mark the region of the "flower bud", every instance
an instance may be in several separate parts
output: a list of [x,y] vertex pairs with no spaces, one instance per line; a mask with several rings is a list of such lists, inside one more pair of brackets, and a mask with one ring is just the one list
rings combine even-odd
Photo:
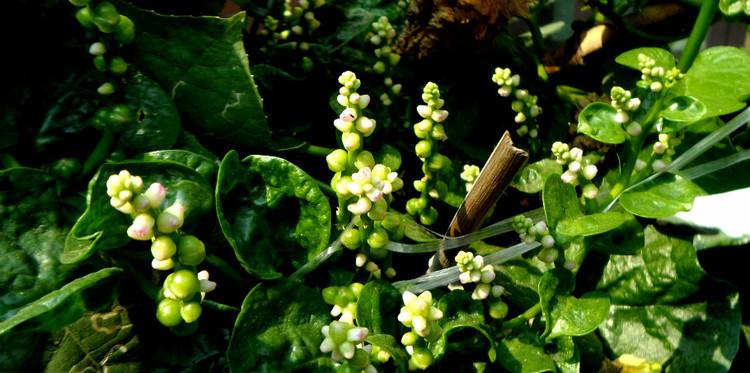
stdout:
[[341,242],[346,248],[354,250],[360,246],[360,231],[355,228],[349,228],[344,231],[341,236]]
[[165,326],[169,327],[173,327],[178,325],[183,321],[180,314],[181,302],[174,300],[166,298],[160,301],[157,308],[157,312],[156,316],[159,322]]
[[177,246],[169,236],[163,235],[157,237],[152,243],[151,248],[151,252],[153,257],[158,260],[161,261],[171,258],[177,251]]
[[360,267],[364,266],[367,262],[367,256],[364,254],[360,253],[359,255],[358,253],[355,259],[355,263],[356,267]]
[[637,122],[630,122],[626,128],[626,132],[631,136],[638,136],[642,133],[642,129],[641,125]]
[[417,107],[417,111],[420,116],[424,118],[430,118],[432,114],[432,109],[427,105],[418,105]]
[[131,225],[127,230],[127,235],[131,238],[135,240],[139,240],[143,241],[150,240],[154,234],[153,230],[154,222],[154,218],[149,214],[143,213],[136,216]]
[[157,208],[161,205],[164,200],[166,196],[166,188],[162,184],[158,183],[152,183],[148,188],[143,194],[148,200],[151,208]]
[[433,121],[430,119],[423,119],[423,120],[419,122],[414,125],[415,132],[418,131],[422,133],[428,133],[432,131],[433,125]]
[[439,123],[439,122],[443,122],[448,116],[449,115],[448,111],[444,110],[434,110],[431,115],[431,119]]
[[330,170],[334,172],[340,172],[345,171],[348,159],[348,154],[345,150],[341,149],[337,149],[332,152],[326,156],[327,165]]
[[210,281],[209,278],[209,274],[207,270],[203,270],[197,273],[197,277],[200,283],[200,292],[205,293],[215,290],[216,286],[217,286],[216,282]]
[[357,113],[354,109],[350,108],[347,108],[340,114],[339,119],[340,119],[346,122],[352,122],[357,119]]
[[421,158],[425,158],[429,157],[432,153],[432,145],[431,141],[427,140],[420,140],[415,146],[415,152],[417,156]]
[[368,245],[372,248],[376,249],[384,247],[389,241],[388,234],[384,229],[380,228],[376,228],[369,236],[367,240]]
[[594,165],[586,165],[583,169],[582,173],[585,179],[588,180],[592,180],[597,174],[598,170],[596,166]]
[[78,22],[85,28],[91,28],[95,25],[93,21],[92,16],[88,7],[82,7],[76,12],[75,16]]
[[152,268],[158,270],[165,271],[174,268],[174,262],[172,258],[170,258],[163,260],[153,259],[151,263]]
[[360,132],[366,137],[368,137],[374,132],[376,125],[376,120],[365,117],[360,117],[362,118],[357,119],[355,127]]
[[544,248],[549,248],[554,247],[555,243],[555,242],[554,238],[550,235],[544,235],[541,240],[541,243]]
[[191,266],[195,266],[201,263],[205,259],[206,255],[205,244],[198,238],[192,235],[187,235],[180,237],[180,238],[177,244],[179,254],[178,257],[179,261],[183,264]]
[[132,20],[126,16],[120,14],[120,19],[117,25],[114,30],[115,38],[122,44],[127,44],[131,43],[134,39],[135,35],[135,28],[134,24]]
[[202,308],[199,302],[191,302],[183,305],[180,310],[180,314],[182,319],[187,323],[191,323],[196,321],[200,316],[202,312]]
[[115,87],[112,83],[108,82],[105,82],[97,88],[97,92],[101,95],[105,96],[113,94],[115,91]]
[[595,199],[598,193],[598,189],[594,184],[590,183],[583,187],[582,192],[583,197],[589,199]]
[[368,212],[372,206],[372,202],[368,198],[364,197],[360,197],[355,203],[352,203],[347,206],[347,210],[353,214],[360,215],[364,214]]
[[361,95],[359,98],[358,107],[361,109],[365,109],[369,104],[371,100],[370,96],[368,95]]
[[488,284],[484,283],[479,283],[481,284],[477,284],[473,292],[472,293],[472,299],[478,300],[482,300],[486,299],[489,295],[491,288],[492,287]]
[[360,148],[361,146],[361,137],[358,133],[352,132],[347,132],[342,134],[342,141],[344,146],[346,150],[351,152]]
[[348,122],[343,120],[339,118],[336,118],[333,123],[336,128],[340,131],[346,133],[346,132],[350,132],[353,128],[354,126],[352,122]]
[[489,310],[490,316],[494,319],[503,319],[507,316],[508,310],[508,306],[504,301],[498,300],[490,304]]
[[616,123],[620,123],[620,124],[628,122],[630,118],[626,111],[620,110],[619,109],[615,115],[614,120]]
[[402,84],[394,84],[391,88],[392,93],[396,95],[398,95],[401,93],[402,89]]
[[100,56],[105,54],[106,52],[106,46],[101,42],[95,42],[90,45],[89,50],[89,54],[96,56]]
[[424,370],[428,368],[433,362],[434,358],[432,354],[429,349],[425,348],[414,348],[412,355],[409,361],[409,367],[413,366],[418,369]]
[[159,214],[156,224],[160,233],[171,233],[183,226],[186,209],[180,202],[175,202]]
[[447,140],[447,138],[448,138],[443,125],[441,124],[435,124],[431,132],[431,137],[436,140],[441,141]]

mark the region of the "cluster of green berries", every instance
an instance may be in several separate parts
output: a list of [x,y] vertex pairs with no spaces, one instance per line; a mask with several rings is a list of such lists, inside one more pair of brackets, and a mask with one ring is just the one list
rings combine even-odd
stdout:
[[596,177],[599,169],[587,159],[584,159],[582,150],[577,147],[570,148],[568,144],[557,141],[552,146],[552,153],[557,163],[564,166],[567,165],[567,169],[561,176],[561,180],[568,184],[575,185],[583,184],[582,191],[583,198],[592,199],[596,197],[598,193],[598,188],[590,181]]
[[625,125],[626,132],[632,136],[639,136],[642,131],[641,125],[635,121],[631,121],[631,117],[630,113],[635,111],[641,106],[641,100],[636,97],[632,97],[632,93],[630,91],[618,86],[613,86],[610,93],[611,104],[617,111],[614,118],[615,122]]
[[339,321],[353,324],[356,318],[357,302],[363,286],[363,284],[355,282],[347,286],[333,286],[324,288],[322,292],[324,301],[328,304],[333,306],[330,312],[331,316],[335,317],[339,317]]
[[498,93],[501,97],[508,97],[512,98],[511,108],[516,114],[514,118],[515,122],[520,125],[516,132],[521,137],[528,135],[532,138],[538,138],[538,130],[535,118],[542,113],[541,107],[537,105],[538,97],[530,94],[527,90],[518,88],[520,84],[520,76],[512,73],[510,69],[497,67],[492,76],[492,80],[499,86]]
[[[264,28],[258,32],[262,35],[270,35],[269,44],[284,42],[290,42],[293,47],[304,52],[310,50],[310,45],[307,41],[307,37],[320,27],[321,23],[316,17],[314,10],[327,4],[325,0],[316,0],[312,1],[306,0],[284,0],[283,22],[269,14],[264,20]],[[302,66],[305,71],[310,71],[313,67],[313,61],[305,55],[302,59]]]
[[642,53],[638,55],[638,63],[641,74],[641,79],[638,83],[639,86],[650,89],[653,92],[659,92],[665,88],[670,88],[679,80],[685,76],[678,68],[674,67],[667,69],[660,66],[656,66],[656,61]]
[[[397,172],[384,164],[376,163],[372,153],[363,149],[363,138],[368,137],[375,131],[376,121],[364,115],[363,111],[370,103],[370,95],[360,95],[357,91],[362,83],[352,71],[343,72],[338,80],[341,85],[336,101],[344,108],[333,125],[341,132],[341,139],[344,149],[335,149],[326,158],[329,169],[335,173],[330,184],[337,194],[339,203],[337,214],[340,222],[347,213],[353,216],[352,220],[355,226],[344,231],[341,241],[344,246],[352,250],[360,248],[377,258],[384,258],[388,252],[383,248],[389,241],[389,236],[403,234],[402,223],[400,216],[388,213],[389,205],[393,193],[403,188],[403,182],[398,176]],[[380,270],[375,263],[368,263],[367,270],[380,277]],[[358,258],[357,263],[361,268],[367,260]]]
[[434,357],[431,352],[426,346],[426,343],[437,340],[442,335],[442,329],[438,322],[443,318],[443,312],[433,305],[433,301],[432,294],[428,291],[423,292],[418,296],[408,291],[402,293],[402,298],[404,305],[400,310],[398,320],[405,326],[412,329],[401,337],[401,343],[406,346],[407,351],[411,357],[409,361],[409,367],[411,370],[420,369],[424,370],[432,364]]
[[[134,40],[135,32],[134,22],[126,16],[120,14],[112,3],[105,1],[98,2],[94,4],[89,0],[69,0],[73,5],[79,8],[75,16],[79,23],[87,29],[97,29],[105,35],[112,35],[113,41],[122,45],[129,44]],[[124,75],[127,70],[128,65],[121,57],[117,56],[107,59],[107,43],[113,43],[108,39],[103,39],[90,45],[88,52],[93,56],[94,67],[103,72],[109,72],[116,76]],[[101,84],[97,90],[100,95],[110,95],[115,92],[115,83],[108,81]]]
[[443,124],[449,114],[447,110],[442,109],[445,102],[440,96],[439,87],[434,82],[428,82],[423,89],[422,98],[425,104],[417,106],[417,111],[422,120],[414,125],[414,133],[420,140],[415,146],[415,152],[423,164],[422,169],[424,176],[419,180],[414,181],[414,189],[421,193],[420,197],[413,198],[406,202],[406,210],[411,216],[419,217],[420,223],[427,225],[434,224],[438,216],[438,212],[431,204],[431,200],[443,198],[448,192],[448,186],[444,180],[446,175],[451,170],[451,160],[446,156],[438,152],[439,142],[447,140],[447,136]]
[[[368,35],[368,40],[375,48],[374,53],[377,58],[376,62],[372,67],[373,71],[384,76],[384,84],[389,89],[392,94],[396,95],[400,94],[402,88],[402,84],[395,84],[390,74],[390,70],[399,63],[401,56],[393,51],[391,46],[396,35],[396,31],[386,16],[382,16],[376,21],[371,24],[372,30]],[[385,92],[379,97],[383,106],[389,106],[393,103],[389,92]]]
[[158,182],[153,183],[144,191],[144,183],[141,177],[133,175],[128,170],[123,170],[116,174],[110,175],[106,183],[107,191],[111,206],[119,211],[132,217],[132,223],[127,230],[127,235],[132,239],[140,241],[151,241],[152,268],[163,271],[179,268],[167,277],[163,286],[163,297],[157,311],[157,318],[166,326],[173,327],[184,321],[188,323],[194,322],[200,315],[200,302],[195,300],[196,294],[212,291],[217,285],[209,280],[207,271],[196,274],[194,268],[203,262],[206,256],[205,244],[196,237],[179,231],[183,224],[187,210],[186,206],[178,200],[162,210],[167,194],[167,189]]
[[530,243],[536,241],[540,242],[543,248],[538,255],[538,258],[543,261],[549,263],[554,262],[558,257],[558,251],[555,247],[555,241],[550,233],[545,221],[540,221],[535,224],[533,220],[523,215],[518,215],[513,218],[512,223],[513,228],[519,235],[520,239],[526,243]]
[[369,332],[367,328],[361,327],[357,327],[350,323],[338,321],[332,321],[330,324],[322,327],[321,331],[324,336],[324,339],[320,346],[320,351],[324,353],[331,353],[331,358],[334,362],[347,364],[348,366],[356,371],[363,371],[369,373],[373,373],[377,371],[370,361],[370,355],[372,352],[372,346],[363,344]]
[[460,178],[465,182],[465,188],[467,193],[470,192],[480,173],[481,169],[475,165],[470,165],[468,164],[463,166],[463,170],[460,174]]

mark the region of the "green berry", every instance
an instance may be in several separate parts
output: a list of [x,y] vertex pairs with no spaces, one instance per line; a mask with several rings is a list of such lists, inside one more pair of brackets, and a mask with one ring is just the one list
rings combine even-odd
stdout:
[[118,104],[111,108],[108,118],[109,123],[118,128],[115,128],[120,130],[123,125],[131,122],[134,120],[132,111],[130,109],[127,104]]
[[384,73],[386,69],[386,64],[381,61],[379,61],[374,64],[373,69],[376,73],[381,74],[383,74]]
[[364,370],[370,364],[369,355],[365,350],[361,349],[356,349],[353,357],[349,361],[350,366],[355,369],[360,370]]
[[383,228],[392,233],[398,231],[401,226],[402,222],[402,217],[397,213],[393,213],[391,212],[386,215],[385,219],[382,220],[381,224]]
[[166,298],[160,301],[157,308],[157,314],[156,316],[160,323],[168,327],[173,327],[178,325],[182,322],[181,311],[181,306],[182,302]]
[[191,302],[183,305],[180,310],[180,315],[182,319],[187,323],[191,323],[197,320],[200,316],[202,312],[202,308],[199,302]]
[[166,260],[172,257],[177,251],[177,247],[173,240],[168,236],[158,236],[153,242],[151,246],[151,250],[152,256],[156,259],[161,261]]
[[100,94],[105,96],[113,94],[115,91],[115,87],[112,83],[108,82],[105,82],[97,88],[97,92]]
[[420,215],[420,223],[427,226],[431,225],[435,223],[438,217],[438,213],[436,209],[435,208],[431,206],[430,208],[425,211],[423,211]]
[[95,26],[93,19],[88,7],[83,7],[76,12],[75,16],[78,22],[85,28],[91,28]]
[[347,248],[353,250],[359,247],[361,243],[360,232],[357,228],[351,228],[344,231],[342,235],[341,240],[342,244]]
[[383,248],[387,244],[389,240],[387,231],[381,228],[375,228],[372,233],[368,236],[367,242],[370,248],[376,249]]
[[427,166],[429,170],[435,171],[439,171],[449,166],[451,162],[446,156],[439,154],[435,154],[433,157],[429,158]]
[[101,32],[105,33],[109,33],[113,32],[120,21],[120,15],[114,5],[109,2],[105,1],[98,4],[93,10],[92,16],[94,22]]
[[495,319],[503,319],[507,316],[508,312],[508,305],[504,302],[499,300],[490,304],[489,312],[491,317]]
[[199,239],[192,235],[185,235],[180,238],[177,245],[179,253],[178,258],[181,263],[186,265],[195,266],[201,263],[206,258],[206,252],[204,243]]
[[120,14],[120,19],[114,31],[115,33],[115,38],[122,44],[127,44],[131,43],[134,39],[135,35],[135,27],[133,21],[126,16]]
[[93,59],[93,63],[94,65],[97,70],[103,72],[107,70],[107,64],[106,59],[104,56],[100,55],[99,56],[95,56]]
[[183,269],[170,274],[165,281],[166,288],[176,297],[183,300],[192,298],[197,293],[200,291],[200,282],[195,273],[187,269]]
[[410,360],[410,365],[414,364],[413,365],[419,369],[423,370],[430,366],[433,362],[433,356],[429,349],[423,348],[414,348],[414,351]]
[[425,158],[429,157],[432,153],[432,145],[431,141],[427,140],[421,140],[416,144],[415,148],[415,152],[417,156],[421,158]]
[[346,150],[340,149],[336,149],[326,156],[327,165],[331,171],[336,172],[341,172],[345,170],[347,165],[348,159],[348,154]]
[[327,287],[322,290],[322,295],[324,300],[327,304],[334,305],[335,303],[336,298],[339,292],[338,287],[334,286],[330,286],[332,287]]
[[419,337],[415,332],[411,331],[404,334],[403,335],[401,339],[401,343],[406,346],[410,346],[414,345],[417,341]]
[[419,199],[417,198],[412,198],[407,201],[406,206],[407,213],[411,215],[415,215],[419,214],[420,210],[418,206],[419,206]]

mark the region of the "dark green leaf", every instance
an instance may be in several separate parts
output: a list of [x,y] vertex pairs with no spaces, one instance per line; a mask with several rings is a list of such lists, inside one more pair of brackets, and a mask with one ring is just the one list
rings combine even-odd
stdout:
[[407,362],[409,358],[402,347],[392,335],[384,334],[375,334],[367,337],[366,342],[381,349],[381,350],[390,354],[396,368],[396,371],[401,372],[407,372]]
[[[110,277],[121,274],[122,270],[118,268],[106,268],[71,281],[58,290],[53,291],[20,309],[10,317],[0,322],[0,336],[23,323],[28,329],[35,330],[48,331],[55,330],[76,320],[87,310],[90,303],[102,301],[97,297],[90,295],[87,290],[96,286],[103,286]],[[106,290],[111,293],[111,284],[108,284],[110,288]]]
[[664,174],[649,182],[635,188],[622,193],[620,200],[621,205],[629,212],[635,215],[650,218],[664,218],[672,216],[680,211],[686,211],[692,208],[693,199],[697,196],[705,194],[698,186],[688,180],[676,175]]
[[560,221],[556,228],[558,233],[567,236],[589,236],[604,233],[615,229],[620,226],[633,216],[625,213],[609,211],[609,212],[597,213]]
[[386,334],[397,335],[400,329],[397,318],[402,304],[401,295],[399,291],[389,283],[385,281],[377,280],[369,282],[362,288],[357,304],[356,320],[360,326],[367,327],[371,333],[378,334]]
[[44,333],[24,332],[11,331],[7,333],[0,335],[0,343],[4,348],[0,349],[0,371],[5,372],[14,372],[37,371],[42,369],[41,361],[41,349],[39,345],[44,339]]
[[555,269],[544,274],[539,284],[539,292],[541,308],[546,321],[545,334],[548,340],[561,336],[578,336],[587,334],[595,330],[602,321],[606,318],[610,303],[609,299],[606,294],[599,292],[586,293],[580,299],[568,295],[573,288],[574,280],[573,275],[570,271],[563,269]]
[[436,359],[440,359],[445,353],[448,347],[449,342],[449,338],[452,334],[465,329],[476,331],[485,338],[487,344],[482,347],[487,349],[487,354],[490,362],[495,362],[497,355],[495,341],[492,335],[492,331],[485,322],[484,313],[484,307],[480,301],[473,300],[468,292],[462,291],[453,291],[440,298],[437,306],[444,314],[442,326],[443,332],[438,340],[429,344],[429,347]]
[[666,236],[650,226],[645,229],[645,245],[638,255],[611,255],[597,286],[599,290],[607,292],[614,304],[635,305],[645,305],[657,303],[675,303],[689,298],[700,290],[700,285],[706,276],[704,270],[700,266],[694,249],[689,242]]
[[180,112],[199,134],[209,136],[236,144],[263,148],[268,146],[269,132],[266,122],[261,100],[249,68],[248,59],[242,43],[242,32],[245,26],[246,15],[243,11],[229,18],[205,17],[167,16],[137,9],[120,2],[119,10],[132,19],[137,26],[132,56],[136,65],[168,91]]
[[732,113],[745,107],[745,101],[750,93],[750,70],[750,57],[743,49],[721,46],[705,49],[699,54],[689,71],[685,75],[684,80],[672,89],[683,95],[694,97],[705,105],[706,111],[704,118],[712,117]]
[[622,53],[614,60],[620,64],[640,71],[638,55],[643,54],[655,60],[657,66],[664,67],[665,69],[669,69],[675,66],[675,59],[671,52],[664,49],[658,48],[647,47],[645,48],[638,48]]
[[520,259],[508,261],[497,267],[496,274],[497,274],[496,281],[506,289],[503,296],[508,298],[513,304],[525,309],[531,307],[540,301],[537,292],[540,279],[545,272],[553,268],[551,264],[543,262],[535,256],[527,260]]
[[257,285],[252,289],[243,302],[241,311],[235,323],[227,354],[228,363],[232,372],[274,372],[290,370],[311,361],[320,355],[320,344],[323,339],[321,328],[329,322],[328,310],[320,294],[316,291],[300,283],[286,279]]
[[544,351],[544,344],[534,332],[524,328],[522,331],[514,335],[503,338],[498,345],[498,361],[505,369],[513,373],[530,373],[551,372],[555,372],[555,361]]
[[522,192],[532,194],[542,191],[545,179],[552,174],[561,174],[563,171],[562,166],[555,161],[550,159],[544,159],[525,166],[518,174],[517,174],[511,185],[512,186]]
[[581,358],[577,347],[572,337],[560,337],[555,339],[554,351],[551,355],[561,373],[576,373],[580,372]]
[[277,278],[285,271],[290,271],[303,265],[323,251],[329,243],[331,224],[331,213],[328,201],[310,176],[293,164],[283,159],[269,156],[250,156],[244,160],[250,164],[244,167],[240,162],[237,153],[233,151],[227,154],[221,164],[217,180],[216,195],[216,212],[224,235],[234,250],[239,261],[248,272],[265,279]]
[[218,171],[219,165],[218,160],[209,158],[203,155],[184,150],[159,150],[146,153],[140,156],[140,159],[147,161],[169,161],[179,163],[193,169],[207,179],[212,179]]
[[661,114],[662,118],[666,119],[673,122],[678,122],[679,126],[675,127],[669,126],[664,127],[676,131],[699,120],[705,115],[706,111],[705,105],[693,97],[687,96],[680,96],[673,98],[663,106],[666,108],[662,110]]
[[740,311],[737,294],[716,300],[682,305],[659,305],[637,306],[611,305],[608,319],[599,329],[603,338],[616,357],[627,354],[662,364],[667,372],[726,372],[730,367],[739,346],[740,320]]
[[558,236],[555,230],[559,222],[568,219],[579,217],[583,215],[581,211],[576,192],[574,186],[563,182],[558,174],[552,174],[546,179],[542,196],[544,207],[546,222],[551,231],[556,235],[556,239],[563,238]]
[[601,102],[595,102],[586,106],[579,114],[577,131],[590,137],[598,141],[608,144],[619,144],[624,142],[627,138],[627,134],[620,123],[615,121],[616,109],[609,105]]
[[133,114],[134,121],[126,124],[124,130],[120,135],[120,142],[133,152],[141,152],[169,148],[176,142],[181,129],[180,118],[170,96],[155,82],[141,73],[135,75],[125,83],[125,99]]
[[87,198],[87,208],[70,231],[65,241],[65,250],[61,257],[62,263],[73,263],[82,261],[97,251],[121,247],[131,240],[126,233],[128,226],[133,222],[131,217],[116,210],[110,204],[106,184],[108,177],[122,170],[126,170],[142,178],[146,186],[158,181],[168,189],[165,205],[169,205],[179,198],[187,207],[185,225],[201,224],[201,215],[212,208],[212,196],[211,187],[206,179],[196,171],[184,165],[172,161],[146,160],[104,164],[89,183]]
[[585,246],[590,250],[596,251],[605,254],[631,255],[637,253],[644,245],[644,230],[640,223],[632,215],[628,215],[628,217],[622,225],[608,232],[591,236],[585,238]]

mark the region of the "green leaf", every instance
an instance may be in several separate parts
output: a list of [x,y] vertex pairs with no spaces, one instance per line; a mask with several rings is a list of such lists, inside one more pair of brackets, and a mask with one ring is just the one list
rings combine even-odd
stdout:
[[555,344],[554,345],[555,350],[551,354],[552,357],[561,373],[576,373],[580,372],[581,358],[577,346],[572,337],[559,337],[554,340]]
[[43,342],[46,336],[44,333],[26,332],[20,332],[13,331],[0,335],[0,343],[3,347],[0,351],[0,371],[5,372],[41,371],[43,367],[41,363],[42,358],[41,353],[40,342]]
[[397,171],[400,167],[402,162],[402,157],[400,151],[396,148],[388,144],[384,144],[375,156],[377,163],[383,164],[388,167],[393,171]]
[[693,97],[705,105],[706,111],[703,117],[705,118],[728,114],[740,110],[745,107],[745,102],[750,94],[750,80],[746,78],[750,75],[750,57],[744,50],[732,47],[721,46],[705,49],[700,53],[682,81],[672,89],[681,94]]
[[583,215],[578,201],[578,197],[574,186],[564,183],[560,178],[560,174],[553,174],[546,178],[542,196],[544,207],[546,221],[549,228],[561,242],[565,240],[555,232],[559,222],[565,220],[579,217]]
[[699,120],[705,116],[706,108],[704,104],[693,97],[687,96],[679,96],[671,99],[663,106],[666,108],[662,110],[660,114],[662,118],[672,122],[677,122],[678,126],[672,125],[665,125],[664,127],[673,131],[679,130]]
[[219,164],[218,160],[209,158],[203,155],[184,150],[159,150],[142,154],[138,159],[145,161],[169,161],[182,164],[189,168],[193,169],[208,180],[211,180],[216,174],[218,172]]
[[189,122],[195,132],[234,144],[266,148],[270,137],[263,110],[262,103],[249,68],[248,58],[243,46],[242,32],[245,27],[246,14],[241,12],[229,18],[207,17],[168,16],[138,9],[120,2],[117,8],[137,25],[135,41],[132,45],[131,55],[137,67],[160,84],[171,96],[180,112]]
[[137,348],[139,344],[138,339],[134,332],[134,325],[131,323],[125,308],[118,306],[111,311],[104,313],[94,313],[86,314],[74,323],[62,329],[58,334],[62,335],[46,367],[47,372],[66,372],[91,370],[95,371],[103,369],[118,372],[135,372],[139,371],[140,362],[128,362],[128,353]]
[[644,230],[640,223],[632,215],[628,214],[628,216],[624,223],[612,230],[604,233],[586,237],[584,241],[587,249],[599,252],[605,254],[630,255],[635,254],[644,246]]
[[535,256],[528,259],[518,259],[509,261],[496,267],[496,282],[505,288],[503,296],[510,300],[513,304],[523,308],[529,308],[539,302],[539,298],[537,293],[539,281],[544,273],[553,267],[552,265],[541,261]]
[[648,218],[663,218],[670,217],[681,211],[687,211],[691,209],[693,205],[693,201],[695,197],[705,194],[702,189],[690,181],[679,176],[670,174],[663,174],[654,180],[622,193],[620,200],[620,204],[629,212],[635,215]]
[[[89,289],[101,284],[112,277],[121,274],[122,270],[118,268],[106,268],[71,281],[58,290],[53,291],[20,309],[10,317],[0,322],[0,335],[1,335],[22,324],[29,330],[35,330],[48,331],[55,330],[72,322],[79,318],[83,312],[87,310],[92,303],[101,301],[102,294],[92,294]],[[111,294],[111,287],[107,287],[107,292]]]
[[675,66],[675,59],[671,52],[660,48],[647,47],[645,48],[637,48],[623,53],[616,57],[615,62],[622,65],[633,69],[640,70],[638,58],[638,55],[643,54],[655,60],[657,66],[664,67],[665,69],[669,69]]
[[132,76],[125,85],[125,100],[133,115],[134,121],[126,124],[124,130],[120,135],[120,142],[128,149],[137,153],[154,150],[169,148],[175,143],[181,130],[180,118],[176,108],[169,95],[155,82],[142,74],[138,73]]
[[568,295],[575,285],[573,275],[570,271],[563,269],[555,269],[544,274],[539,284],[539,292],[541,309],[546,321],[545,334],[547,341],[560,336],[578,336],[587,334],[595,330],[606,317],[609,309],[610,301],[606,294],[599,292],[592,292],[584,294],[580,299]]
[[552,174],[563,174],[562,166],[555,161],[550,159],[544,159],[525,166],[516,176],[511,185],[518,190],[522,192],[532,194],[537,193],[543,190],[544,182],[547,177]]
[[89,183],[87,197],[87,207],[66,237],[64,251],[61,257],[62,263],[73,263],[83,261],[97,251],[122,247],[131,240],[126,233],[128,226],[133,222],[131,217],[116,210],[110,204],[110,198],[107,194],[106,182],[109,176],[124,169],[142,178],[146,186],[157,181],[167,188],[167,197],[163,206],[167,206],[179,199],[187,206],[185,227],[204,224],[201,220],[201,215],[212,208],[212,189],[207,180],[195,170],[179,163],[154,159],[156,160],[131,161],[104,164]]
[[321,296],[317,291],[295,281],[283,279],[267,283],[261,283],[251,290],[243,302],[241,311],[235,323],[227,352],[227,361],[232,372],[274,372],[294,369],[320,356],[320,344],[323,339],[321,328],[329,322],[328,310]]
[[729,296],[709,301],[680,305],[657,305],[639,306],[611,305],[608,319],[598,330],[615,356],[629,354],[651,361],[661,363],[666,372],[727,372],[739,347],[740,320],[741,316],[737,293]]
[[615,121],[616,109],[605,103],[599,102],[595,102],[586,106],[579,114],[577,131],[603,143],[610,144],[619,144],[624,142],[628,137],[627,132],[623,129],[621,124]]
[[389,334],[396,335],[400,330],[399,323],[397,317],[403,304],[400,292],[388,282],[380,280],[376,280],[367,283],[362,289],[357,302],[356,318],[358,325],[366,327],[374,334]]
[[416,242],[424,242],[433,241],[439,238],[430,230],[422,225],[418,223],[410,216],[406,214],[401,215],[402,219],[402,226],[404,229],[404,235],[408,238]]
[[486,340],[486,344],[481,344],[481,348],[487,348],[487,354],[490,362],[495,362],[497,355],[496,344],[492,335],[492,331],[485,322],[484,313],[484,308],[481,302],[473,299],[469,293],[464,291],[453,291],[441,297],[438,302],[437,306],[444,314],[442,321],[443,332],[438,340],[433,342],[429,343],[429,347],[437,361],[446,353],[451,335],[462,330],[467,329],[475,331]]
[[557,226],[557,233],[568,236],[590,236],[605,233],[617,228],[627,221],[632,215],[626,213],[609,211],[611,212],[596,213],[591,215],[586,215],[570,219],[562,220]]
[[508,336],[502,339],[498,345],[498,360],[502,367],[512,373],[529,373],[552,372],[556,371],[554,360],[544,351],[544,344],[534,332],[524,328],[522,331],[514,335]]
[[366,342],[381,349],[391,355],[397,372],[407,372],[407,362],[409,358],[405,351],[392,335],[386,334],[373,334],[375,335],[370,335],[366,338]]
[[627,305],[645,305],[657,303],[671,303],[680,302],[689,298],[698,293],[706,279],[706,274],[700,266],[694,249],[689,242],[661,234],[654,227],[650,226],[645,229],[645,245],[638,255],[611,255],[607,264],[597,285],[597,289],[608,293],[613,303]]
[[220,165],[216,189],[216,211],[223,234],[234,250],[241,265],[250,273],[265,279],[276,278],[303,265],[325,250],[329,242],[331,225],[331,213],[329,203],[312,178],[295,165],[283,159],[269,156],[250,156],[244,160],[250,164],[245,166],[240,162],[236,152],[230,151]]

